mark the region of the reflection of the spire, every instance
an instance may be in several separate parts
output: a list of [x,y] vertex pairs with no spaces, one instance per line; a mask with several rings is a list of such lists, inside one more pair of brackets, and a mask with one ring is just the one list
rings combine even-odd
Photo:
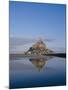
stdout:
[[45,58],[36,58],[34,59],[35,58],[31,59],[30,60],[34,66],[39,70],[37,71],[41,71],[45,64],[46,65],[47,64],[47,60],[49,59]]

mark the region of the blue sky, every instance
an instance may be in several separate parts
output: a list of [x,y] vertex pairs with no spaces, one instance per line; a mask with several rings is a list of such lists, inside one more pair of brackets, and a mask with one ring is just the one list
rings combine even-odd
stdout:
[[[46,42],[46,39],[45,42],[49,48],[59,52],[65,51],[65,32],[66,34],[65,29],[65,12],[66,6],[63,4],[50,4],[34,3],[20,2],[10,1],[9,12],[10,10],[10,37],[12,40],[9,41],[12,41],[12,42],[10,42],[14,44],[9,45],[13,48],[10,48],[11,51],[23,51],[24,49],[24,45],[27,49],[28,46],[29,48],[31,44],[32,46],[32,42],[29,41],[30,43],[28,44],[23,45],[23,43],[20,43],[19,39],[21,38],[23,42],[24,39],[24,42],[28,42],[28,41],[28,40],[33,38],[34,39],[39,37],[51,40],[51,41],[52,42]],[[16,42],[19,42],[16,44],[14,43],[13,43],[13,38],[14,40],[16,37]],[[53,42],[52,39],[53,39],[54,39]],[[17,40],[18,37],[18,41]],[[21,44],[18,44],[19,43]],[[12,45],[14,46],[11,46]]]

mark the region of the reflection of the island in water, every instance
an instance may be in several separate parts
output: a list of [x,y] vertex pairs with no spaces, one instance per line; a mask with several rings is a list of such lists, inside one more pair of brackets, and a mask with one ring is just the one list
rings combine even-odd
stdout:
[[55,86],[62,85],[66,85],[66,67],[65,58],[62,58],[50,56],[43,56],[39,55],[41,56],[37,55],[39,56],[25,57],[18,57],[15,59],[10,60],[10,65],[8,66],[10,66],[9,70],[10,68],[9,74],[10,72],[10,88],[14,88],[23,87],[23,88],[28,87],[45,86]]
[[31,61],[32,64],[36,67],[38,71],[41,71],[43,68],[47,63],[49,59],[54,58],[52,56],[50,57],[46,58],[48,57],[44,58],[32,58],[28,60]]

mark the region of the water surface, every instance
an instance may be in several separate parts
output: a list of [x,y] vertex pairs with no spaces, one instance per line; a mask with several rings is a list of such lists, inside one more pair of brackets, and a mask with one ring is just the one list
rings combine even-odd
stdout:
[[65,85],[66,83],[66,68],[65,63],[66,65],[65,60],[65,58],[51,57],[48,56],[44,58],[35,58],[37,57],[33,58],[26,57],[22,58],[24,57],[19,57],[18,59],[18,57],[15,59],[10,60],[10,88],[20,88],[35,87],[50,86],[56,86]]

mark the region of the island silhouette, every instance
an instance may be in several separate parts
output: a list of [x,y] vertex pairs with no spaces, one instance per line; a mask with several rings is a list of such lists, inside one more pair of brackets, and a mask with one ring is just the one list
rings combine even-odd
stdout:
[[37,42],[30,47],[29,48],[26,52],[20,53],[14,53],[16,54],[11,53],[10,55],[10,59],[16,58],[19,57],[37,57],[35,58],[39,57],[42,58],[46,56],[53,56],[65,58],[66,57],[66,53],[57,53],[47,47],[47,45],[42,41],[44,40],[39,39]]

